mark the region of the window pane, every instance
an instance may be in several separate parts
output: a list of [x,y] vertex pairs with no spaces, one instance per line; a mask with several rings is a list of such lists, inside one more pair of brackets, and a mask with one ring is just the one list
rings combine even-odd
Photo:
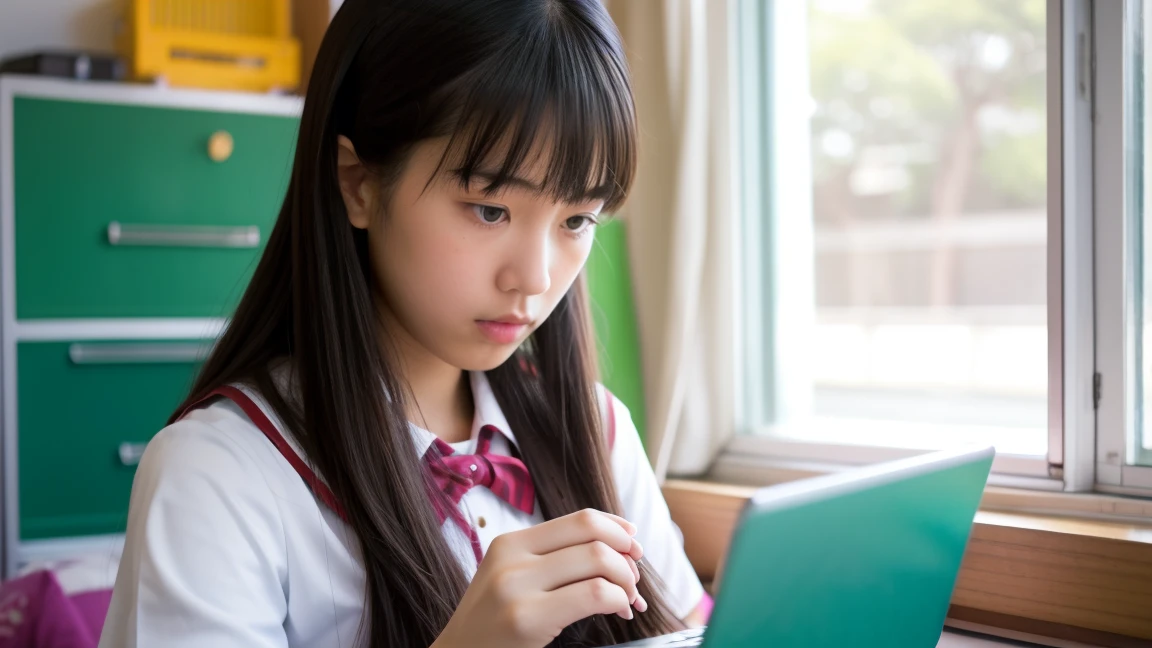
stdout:
[[1149,95],[1150,87],[1147,76],[1152,69],[1148,64],[1149,52],[1144,43],[1149,17],[1142,2],[1127,2],[1126,11],[1125,100],[1127,104],[1125,112],[1126,141],[1133,145],[1126,147],[1126,211],[1128,215],[1129,235],[1133,238],[1136,261],[1139,265],[1132,282],[1136,307],[1132,309],[1138,334],[1136,342],[1136,388],[1139,398],[1133,431],[1134,438],[1128,439],[1129,450],[1126,463],[1152,465],[1152,409],[1146,406],[1152,393],[1152,353],[1148,353],[1152,327],[1152,263],[1148,262],[1147,254],[1152,248],[1152,229],[1149,222],[1149,201],[1144,199],[1145,189],[1152,178],[1152,168],[1146,163],[1152,129],[1146,128],[1148,110],[1152,105]]
[[[801,430],[806,437],[844,435],[843,441],[930,447],[970,441],[991,441],[1003,452],[1040,455],[1047,453],[1046,204],[1047,186],[1045,0],[809,0],[806,24],[810,103],[808,114],[814,282],[815,326],[807,348],[811,354],[812,418]],[[776,151],[779,182],[788,182],[787,151]]]

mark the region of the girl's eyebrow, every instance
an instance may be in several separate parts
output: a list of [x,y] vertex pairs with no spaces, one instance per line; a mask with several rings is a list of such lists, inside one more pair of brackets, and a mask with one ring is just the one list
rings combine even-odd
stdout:
[[[508,176],[503,180],[502,184],[527,190],[536,193],[542,193],[543,189],[541,185],[532,182],[524,178],[517,176]],[[491,185],[497,178],[498,174],[494,172],[482,171],[474,171],[471,175]]]
[[[503,179],[502,185],[520,188],[538,194],[544,193],[544,188],[540,185],[524,178],[517,176],[509,176]],[[577,202],[607,199],[612,194],[612,189],[608,184],[588,189],[580,199],[571,202]],[[482,180],[490,185],[497,179],[498,173],[489,171],[478,170],[471,173],[471,178]],[[463,180],[465,173],[461,170],[456,170],[455,174]]]

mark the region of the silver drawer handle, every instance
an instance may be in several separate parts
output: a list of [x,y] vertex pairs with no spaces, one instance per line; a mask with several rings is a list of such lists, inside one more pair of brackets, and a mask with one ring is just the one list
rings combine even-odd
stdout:
[[254,248],[259,246],[261,237],[259,226],[239,226],[235,227],[141,224],[130,224],[113,221],[108,224],[107,233],[109,244],[116,246],[159,246],[194,247]]
[[119,458],[123,466],[137,466],[146,448],[147,443],[139,443],[123,442],[119,445],[118,452]]
[[206,343],[187,342],[181,343],[86,344],[76,343],[69,345],[69,357],[72,363],[78,365],[109,364],[189,363],[203,361],[211,350],[211,346]]

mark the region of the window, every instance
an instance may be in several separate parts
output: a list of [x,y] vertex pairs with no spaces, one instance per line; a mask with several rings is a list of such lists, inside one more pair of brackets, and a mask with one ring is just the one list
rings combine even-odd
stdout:
[[752,370],[766,377],[765,407],[751,416],[749,428],[776,438],[806,442],[928,449],[964,442],[993,442],[1005,454],[1040,457],[1048,453],[1047,212],[1048,188],[1046,4],[1044,0],[944,2],[916,0],[811,0],[806,3],[776,2],[762,9],[761,24],[774,37],[761,63],[763,110],[770,115],[763,173],[771,179],[760,240],[778,255],[749,255],[767,259],[758,307],[776,336]]
[[1152,494],[1152,201],[1144,198],[1152,176],[1152,47],[1152,10],[1141,0],[1096,3],[1089,0],[809,0],[802,2],[736,0],[739,37],[737,46],[742,220],[740,328],[744,362],[741,429],[717,471],[729,466],[821,467],[870,462],[956,444],[990,442],[998,447],[995,479],[1001,484],[1058,490]]
[[1152,12],[1146,11],[1142,2],[1129,4],[1128,26],[1125,42],[1125,61],[1130,64],[1124,79],[1126,89],[1125,104],[1128,117],[1124,123],[1132,143],[1126,150],[1125,177],[1128,183],[1125,189],[1125,209],[1136,254],[1134,260],[1137,267],[1130,297],[1134,306],[1131,310],[1138,337],[1134,356],[1138,395],[1134,425],[1128,429],[1128,450],[1125,463],[1152,466],[1152,408],[1146,404],[1152,403],[1152,290],[1152,221],[1148,211],[1152,206],[1152,202],[1145,199],[1145,187],[1152,187],[1152,165],[1145,164],[1145,151],[1152,151],[1148,139],[1152,134],[1145,126],[1152,103],[1147,95],[1152,88],[1147,75],[1152,71],[1144,45],[1144,35]]
[[[813,412],[818,416],[932,423],[944,442],[954,437],[994,438],[1004,451],[1040,455],[1046,453],[1046,228],[1045,30],[1043,1],[946,3],[815,0],[809,4],[808,53],[812,102],[811,132],[816,326],[812,332]],[[915,434],[933,434],[921,425]]]
[[[1095,232],[1097,358],[1102,390],[1097,430],[1096,477],[1100,488],[1125,491],[1152,489],[1152,346],[1152,204],[1146,196],[1152,172],[1148,150],[1152,131],[1147,118],[1152,110],[1149,57],[1152,53],[1146,46],[1152,14],[1143,2],[1129,1],[1097,9],[1097,172]],[[1122,38],[1104,39],[1108,32],[1122,33]]]

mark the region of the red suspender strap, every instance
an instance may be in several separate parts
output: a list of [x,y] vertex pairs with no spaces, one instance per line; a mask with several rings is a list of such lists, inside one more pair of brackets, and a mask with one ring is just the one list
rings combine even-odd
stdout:
[[[294,450],[267,416],[253,400],[241,390],[232,386],[223,386],[216,389],[191,405],[182,412],[179,418],[183,418],[191,410],[204,405],[214,397],[223,397],[235,402],[289,463],[321,501],[343,519],[347,521],[346,513],[332,492]],[[616,434],[615,399],[611,392],[604,388],[607,412],[606,433],[609,452],[614,448]]]
[[609,450],[611,452],[614,447],[616,432],[615,410],[614,397],[608,389],[604,388],[607,412],[607,427],[606,431]]
[[241,390],[232,386],[223,386],[214,390],[181,413],[181,419],[190,410],[203,405],[208,401],[217,396],[227,398],[238,405],[252,422],[269,440],[296,471],[318,498],[334,512],[347,522],[347,515],[332,492],[292,448],[271,421],[253,400]]

